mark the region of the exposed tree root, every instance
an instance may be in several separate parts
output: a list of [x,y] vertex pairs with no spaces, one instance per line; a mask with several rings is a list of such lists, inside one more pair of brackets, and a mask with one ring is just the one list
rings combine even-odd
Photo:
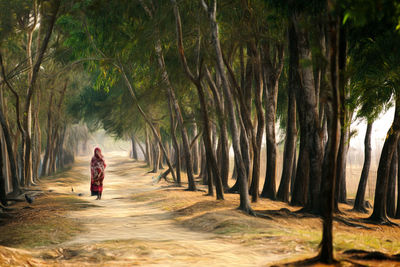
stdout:
[[334,216],[334,220],[347,226],[359,228],[364,229],[371,230],[374,228],[368,227],[366,226],[361,224],[355,223],[350,222],[348,219],[338,216]]
[[350,256],[352,259],[367,260],[385,260],[396,261],[400,262],[400,254],[392,255],[391,255],[377,251],[367,251],[363,250],[351,249],[352,250],[347,250],[342,253],[345,254],[352,255]]
[[397,227],[400,227],[398,224],[391,221],[387,218],[374,218],[368,217],[370,218],[361,219],[361,221],[368,224],[381,225]]

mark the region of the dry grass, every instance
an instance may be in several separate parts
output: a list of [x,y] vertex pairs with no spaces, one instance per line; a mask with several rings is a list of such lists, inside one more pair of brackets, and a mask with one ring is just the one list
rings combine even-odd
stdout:
[[[284,203],[262,199],[257,203],[252,204],[253,209],[259,212],[267,212],[272,218],[271,220],[249,216],[236,209],[239,204],[239,196],[235,194],[225,194],[225,200],[221,201],[209,196],[205,196],[205,192],[194,192],[186,191],[182,188],[168,186],[164,184],[165,188],[156,191],[134,195],[133,200],[147,202],[165,210],[173,212],[175,221],[181,225],[195,231],[213,232],[221,238],[227,238],[231,241],[256,248],[262,247],[266,244],[273,244],[273,248],[276,253],[297,255],[300,253],[309,256],[316,253],[321,237],[321,219],[314,217],[295,213],[300,207],[291,207]],[[348,258],[343,252],[350,249],[360,249],[370,251],[379,251],[390,254],[396,254],[400,252],[400,231],[399,227],[379,226],[362,223],[360,219],[368,217],[365,214],[350,212],[351,206],[341,204],[340,208],[344,213],[340,216],[345,220],[353,223],[357,226],[348,226],[340,222],[334,222],[334,245],[338,258]],[[360,229],[357,225],[367,227],[371,229]],[[287,212],[277,212],[283,208]],[[393,221],[400,224],[400,220]]]
[[32,248],[59,244],[60,243],[70,239],[75,235],[84,230],[79,222],[65,216],[66,212],[83,209],[93,206],[89,203],[72,194],[65,194],[55,193],[47,188],[55,185],[65,187],[65,191],[70,191],[70,185],[85,178],[75,169],[68,169],[55,175],[44,178],[37,189],[43,190],[35,197],[34,202],[30,205],[25,202],[19,202],[12,206],[13,210],[10,214],[10,218],[0,221],[0,232],[5,234],[0,235],[0,245],[19,248]]

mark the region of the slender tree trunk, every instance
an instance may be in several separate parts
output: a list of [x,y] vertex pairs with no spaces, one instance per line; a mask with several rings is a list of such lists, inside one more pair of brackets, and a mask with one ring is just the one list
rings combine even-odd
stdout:
[[137,153],[136,142],[135,138],[132,134],[131,138],[131,142],[132,154],[132,158],[136,160],[138,160],[138,155]]
[[[192,148],[193,160],[193,171],[195,175],[199,174],[199,151],[198,140],[195,140]],[[195,138],[197,135],[198,134],[197,123],[193,123],[192,125],[193,129],[193,137]]]
[[[208,109],[206,99],[202,85],[201,78],[199,74],[195,77],[190,70],[185,57],[183,45],[182,30],[181,21],[179,11],[177,4],[175,0],[171,0],[174,8],[174,12],[176,20],[176,25],[177,39],[178,49],[183,67],[187,76],[189,77],[192,82],[196,87],[198,95],[200,102],[201,113],[203,121],[204,130],[203,137],[207,158],[207,169],[209,174],[209,178],[213,177],[216,187],[217,199],[224,199],[223,194],[223,190],[221,178],[220,173],[217,162],[215,156],[215,152],[212,146],[211,137],[211,128],[209,124],[210,120],[208,116]],[[197,126],[195,123],[194,128],[194,135],[198,134],[197,133]],[[198,150],[197,147],[194,151],[196,155],[198,155]]]
[[175,152],[175,162],[177,178],[177,185],[181,187],[181,157],[180,148],[177,140],[176,133],[177,123],[174,116],[171,101],[168,101],[169,105],[170,124],[171,132],[172,139]]
[[367,213],[366,207],[365,204],[365,194],[369,173],[371,162],[371,150],[372,152],[371,143],[371,136],[373,124],[372,120],[371,122],[368,122],[364,142],[364,162],[361,175],[360,180],[357,191],[353,209],[360,212]]
[[261,61],[260,54],[254,44],[252,42],[253,69],[255,81],[254,92],[255,103],[257,115],[257,122],[256,143],[256,147],[253,146],[253,166],[252,179],[251,184],[250,191],[252,198],[252,202],[257,202],[259,195],[259,185],[261,162],[261,152],[263,133],[264,133],[265,121],[264,113],[262,107],[263,82]]
[[394,152],[397,147],[397,143],[399,138],[400,132],[400,96],[396,94],[395,116],[391,127],[388,131],[382,150],[381,155],[378,166],[376,186],[375,192],[373,214],[367,219],[375,223],[386,224],[390,222],[387,216],[387,205],[386,207],[387,199],[387,192],[390,169],[391,161]]
[[157,59],[162,73],[163,81],[168,92],[168,94],[176,114],[176,118],[179,124],[181,132],[183,144],[183,149],[185,157],[186,165],[186,170],[188,178],[188,190],[192,191],[196,191],[196,186],[194,181],[193,172],[193,162],[189,142],[187,131],[184,124],[183,118],[179,104],[177,99],[175,95],[175,91],[170,82],[168,73],[165,65],[161,42],[159,36],[157,36],[155,42],[155,50],[157,55]]
[[147,165],[150,167],[152,164],[152,159],[150,146],[149,135],[147,131],[147,127],[145,125],[145,143],[147,158]]
[[20,192],[19,181],[17,171],[16,161],[14,157],[14,152],[12,146],[12,142],[11,140],[9,131],[8,126],[4,117],[4,115],[2,110],[0,107],[0,122],[3,132],[4,137],[6,144],[7,152],[10,164],[13,191],[12,189],[12,195],[18,195]]
[[[160,153],[159,145],[157,141],[156,142],[156,138],[154,135],[154,140],[152,143],[153,153],[153,161],[152,159],[153,165],[153,170],[150,172],[154,173],[158,173],[159,169]],[[157,135],[159,132],[159,125],[157,124],[155,124],[155,128],[157,129]]]
[[295,153],[297,133],[296,124],[296,110],[295,93],[294,84],[295,80],[293,76],[295,70],[289,68],[289,74],[290,84],[288,90],[288,112],[287,123],[286,136],[284,150],[283,164],[281,180],[277,195],[277,199],[284,202],[289,202],[289,189],[291,180],[295,178],[292,173],[293,169],[293,163],[296,159],[296,155]]
[[217,112],[218,121],[220,128],[220,137],[219,141],[221,145],[221,150],[220,167],[219,165],[220,170],[222,183],[225,191],[227,191],[229,187],[228,185],[229,169],[229,153],[228,134],[225,115],[224,110],[223,102],[219,93],[216,85],[212,79],[207,67],[205,72],[207,81],[212,92]]
[[37,59],[33,67],[32,72],[32,77],[29,82],[28,92],[26,97],[24,113],[24,118],[25,138],[24,136],[25,146],[24,173],[25,185],[29,185],[31,183],[32,167],[32,157],[31,149],[30,126],[29,111],[31,107],[31,101],[36,87],[36,83],[42,61],[53,31],[53,29],[57,16],[61,1],[58,0],[53,2],[53,13],[50,18],[49,22],[49,26],[46,33],[45,37],[41,45],[41,48]]
[[216,61],[219,74],[220,73],[222,82],[222,86],[226,100],[226,107],[228,111],[230,120],[230,125],[232,137],[232,141],[234,150],[236,156],[237,164],[238,179],[240,179],[240,204],[239,209],[247,213],[253,214],[250,204],[248,193],[248,183],[245,166],[242,159],[243,159],[242,154],[240,148],[240,144],[239,135],[235,112],[233,99],[231,90],[225,70],[219,38],[218,25],[216,19],[216,9],[217,5],[216,0],[213,0],[208,8],[206,3],[203,0],[202,3],[209,15],[209,19],[212,35],[212,40],[214,47],[216,55]]
[[390,168],[387,197],[387,214],[389,217],[394,218],[395,216],[395,204],[396,206],[395,198],[396,184],[398,168],[397,163],[398,165],[398,160],[397,149],[396,149],[393,154],[392,160]]
[[[6,189],[6,184],[5,180],[6,178],[4,175],[3,169],[4,163],[3,152],[2,154],[3,148],[2,149],[3,144],[1,140],[0,143],[0,202],[3,206],[7,206]],[[1,133],[0,135],[0,141],[2,138]]]

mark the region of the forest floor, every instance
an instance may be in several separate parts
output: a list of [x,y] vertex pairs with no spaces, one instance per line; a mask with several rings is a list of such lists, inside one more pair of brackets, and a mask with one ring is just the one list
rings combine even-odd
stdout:
[[[79,158],[71,168],[54,176],[43,179],[38,187],[36,199],[31,205],[21,202],[11,207],[11,211],[0,218],[0,266],[264,266],[279,265],[316,256],[321,235],[321,220],[311,216],[295,213],[300,207],[291,207],[283,203],[263,199],[251,205],[257,212],[266,215],[269,219],[248,216],[237,210],[239,196],[235,194],[225,194],[225,201],[218,201],[201,191],[193,192],[185,191],[185,187],[176,187],[164,181],[154,184],[155,174],[150,173],[143,162],[136,162],[117,154],[108,154],[105,184],[102,200],[97,201],[89,193],[89,158]],[[400,261],[383,260],[379,261],[362,259],[365,255],[361,250],[354,254],[344,253],[351,249],[382,252],[388,255],[400,254],[400,227],[395,227],[366,224],[360,220],[368,215],[350,212],[350,205],[340,205],[342,213],[334,223],[334,234],[336,255],[342,266],[400,266]],[[374,255],[378,257],[384,257],[383,253]],[[393,221],[400,224],[400,220]]]

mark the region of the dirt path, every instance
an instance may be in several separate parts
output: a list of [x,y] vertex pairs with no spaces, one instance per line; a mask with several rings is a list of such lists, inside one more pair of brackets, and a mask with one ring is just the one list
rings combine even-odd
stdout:
[[[179,226],[173,221],[171,213],[157,208],[147,202],[134,202],[131,197],[138,193],[158,189],[157,185],[152,184],[151,174],[147,174],[142,163],[134,163],[119,155],[107,155],[107,164],[105,186],[102,201],[97,201],[88,195],[88,183],[72,184],[75,193],[85,193],[82,198],[98,206],[84,210],[74,211],[66,216],[79,220],[87,227],[87,231],[77,236],[72,240],[64,243],[46,252],[41,251],[41,255],[47,255],[50,264],[69,266],[85,265],[122,266],[140,265],[145,266],[265,266],[267,262],[271,262],[284,258],[284,255],[273,255],[268,249],[255,251],[249,248],[218,238],[212,234],[194,232]],[[53,186],[53,191],[66,193],[70,188]],[[80,167],[84,173],[88,168]]]

